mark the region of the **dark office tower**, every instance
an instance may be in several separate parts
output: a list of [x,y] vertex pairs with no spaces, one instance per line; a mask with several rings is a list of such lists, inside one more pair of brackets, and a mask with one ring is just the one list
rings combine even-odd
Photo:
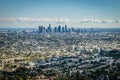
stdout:
[[45,27],[41,26],[39,26],[39,33],[44,33],[45,31]]
[[42,33],[42,26],[39,26],[39,33]]
[[62,28],[62,32],[65,32],[65,28],[63,26]]
[[58,28],[58,32],[61,32],[61,26],[59,24]]
[[47,32],[50,33],[52,32],[51,24],[50,23],[47,29]]
[[65,32],[67,32],[67,25],[65,25]]
[[56,26],[54,29],[55,34],[57,31],[58,33],[58,30]]

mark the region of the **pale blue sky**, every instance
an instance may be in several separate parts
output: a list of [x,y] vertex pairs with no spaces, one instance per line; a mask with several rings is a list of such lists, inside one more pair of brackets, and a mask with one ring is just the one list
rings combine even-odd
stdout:
[[0,0],[0,27],[36,27],[39,25],[47,26],[50,22],[53,26],[61,25],[63,26],[66,24],[71,27],[102,27],[100,28],[107,27],[120,27],[120,0]]

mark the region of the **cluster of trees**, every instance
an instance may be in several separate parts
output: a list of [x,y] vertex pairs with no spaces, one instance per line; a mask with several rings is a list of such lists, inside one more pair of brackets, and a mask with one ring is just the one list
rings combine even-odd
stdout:
[[120,57],[120,50],[112,49],[114,50],[107,51],[109,52],[103,51],[101,51],[101,55],[109,57],[113,57],[115,59],[119,59]]
[[112,67],[109,65],[103,68],[98,69],[94,71],[86,71],[82,73],[81,73],[78,71],[70,76],[68,75],[55,77],[57,78],[54,80],[120,80],[120,63],[118,63],[113,65],[115,67]]
[[[0,71],[0,80],[36,80],[36,77],[40,76],[38,75],[43,75],[46,77],[44,78],[50,79],[51,77],[55,77],[51,80],[102,80],[100,79],[105,80],[120,80],[120,63],[116,63],[116,64],[106,66],[106,67],[98,69],[93,71],[89,71],[85,70],[84,72],[80,73],[78,69],[77,72],[72,73],[71,74],[69,70],[66,72],[62,72],[64,73],[60,74],[56,71],[52,71],[44,72],[38,69],[36,69],[37,74],[36,72],[35,74],[35,71],[33,72],[29,69],[23,67],[19,68],[12,72]],[[115,67],[112,67],[113,66]]]
[[27,73],[28,69],[26,68],[20,67],[22,68],[19,68],[16,70],[12,72],[2,71],[0,73],[0,80],[28,80],[29,78],[29,74]]

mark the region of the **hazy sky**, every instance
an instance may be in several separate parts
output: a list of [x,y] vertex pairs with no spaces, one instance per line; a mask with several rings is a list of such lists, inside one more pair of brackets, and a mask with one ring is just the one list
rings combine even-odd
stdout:
[[109,27],[116,28],[120,28],[120,0],[0,0],[0,27],[20,27],[29,27],[27,28],[36,27],[36,28],[40,25],[47,26],[50,22],[53,27],[56,26],[60,25],[64,26],[66,24],[70,27],[78,27],[82,28],[91,27],[105,28]]

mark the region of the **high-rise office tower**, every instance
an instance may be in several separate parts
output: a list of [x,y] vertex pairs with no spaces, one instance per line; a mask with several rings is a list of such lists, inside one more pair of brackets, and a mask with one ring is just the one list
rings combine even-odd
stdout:
[[65,32],[65,28],[63,26],[62,28],[62,32]]
[[65,32],[67,32],[67,25],[65,25]]
[[47,32],[50,33],[52,32],[52,28],[50,23],[47,29]]
[[59,24],[58,28],[58,32],[61,32],[61,26]]
[[43,26],[39,26],[39,33],[42,33],[42,30]]
[[58,33],[58,30],[56,26],[54,29],[55,34],[57,31]]

